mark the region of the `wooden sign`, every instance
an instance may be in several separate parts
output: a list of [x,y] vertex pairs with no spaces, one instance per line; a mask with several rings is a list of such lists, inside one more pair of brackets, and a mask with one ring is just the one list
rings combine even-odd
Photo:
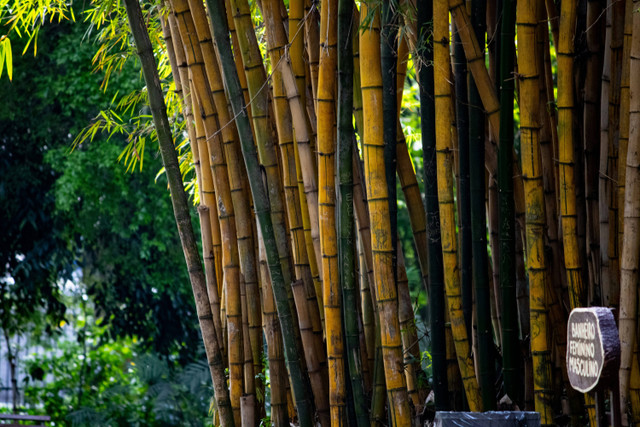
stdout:
[[591,307],[587,308],[577,308],[572,311],[569,317],[567,331],[567,350],[566,357],[567,371],[570,383],[573,388],[584,393],[591,391],[597,386],[601,379],[616,375],[619,364],[620,354],[620,344],[618,332],[613,314],[609,308],[601,307]]

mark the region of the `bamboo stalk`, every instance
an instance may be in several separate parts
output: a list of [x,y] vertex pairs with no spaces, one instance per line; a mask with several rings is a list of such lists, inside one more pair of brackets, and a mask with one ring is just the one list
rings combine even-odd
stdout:
[[573,115],[574,103],[573,74],[573,55],[574,51],[573,40],[575,30],[576,12],[576,3],[572,0],[568,0],[562,4],[560,19],[560,27],[558,51],[558,122],[560,181],[560,215],[561,219],[565,262],[571,307],[583,306],[585,293],[581,273],[581,263],[576,231],[576,198],[574,174],[574,166]]
[[320,36],[319,26],[320,16],[317,6],[312,0],[305,0],[305,14],[307,18],[304,23],[305,27],[305,36],[308,58],[308,64],[310,76],[310,82],[312,98],[314,104],[317,99],[317,94],[319,70]]
[[436,168],[435,137],[434,75],[433,60],[433,39],[428,29],[433,17],[433,0],[427,0],[418,3],[418,25],[420,37],[419,44],[427,47],[418,54],[420,89],[421,121],[424,163],[425,199],[427,228],[429,295],[430,305],[431,350],[433,369],[433,386],[436,410],[450,410],[448,399],[448,387],[446,362],[445,303],[442,252],[440,234],[437,192],[438,186]]
[[610,301],[609,305],[617,309],[620,302],[620,257],[618,241],[618,228],[620,224],[619,216],[623,212],[619,212],[617,198],[616,183],[618,179],[619,150],[620,102],[624,30],[625,2],[621,0],[612,2],[612,27],[610,48],[611,52],[611,71],[609,93],[608,120],[608,155],[607,176],[612,180],[608,198],[609,208],[609,238],[608,245]]
[[500,281],[499,256],[500,256],[499,233],[499,224],[498,189],[496,176],[487,174],[487,206],[489,229],[489,242],[491,250],[492,280],[491,285],[491,289],[493,293],[493,304],[495,305],[499,329],[496,337],[499,344],[502,348],[502,299],[499,285]]
[[633,0],[625,0],[625,8],[623,36],[622,61],[620,87],[620,96],[618,153],[618,163],[616,188],[618,208],[618,224],[617,228],[618,232],[617,242],[618,246],[618,253],[622,255],[623,242],[625,198],[625,180],[627,165],[626,160],[630,129],[629,113],[630,107],[630,55],[632,39],[633,17],[633,13],[628,12],[632,10]]
[[453,142],[451,137],[452,107],[450,80],[448,7],[445,0],[435,0],[433,11],[434,33],[434,86],[436,133],[436,153],[438,180],[438,199],[440,214],[441,239],[443,256],[445,286],[452,331],[454,338],[458,363],[470,409],[474,411],[482,411],[482,403],[480,398],[477,380],[475,376],[473,359],[470,354],[468,338],[461,309],[460,279],[458,273],[457,242],[455,228],[452,171],[452,156]]
[[610,6],[611,0],[608,0],[606,11],[606,23],[603,66],[601,84],[600,113],[600,157],[599,166],[598,199],[600,257],[600,265],[601,303],[607,306],[611,304],[611,293],[608,250],[609,232],[609,216],[608,203],[610,192],[611,182],[607,174],[608,169],[609,139],[609,111],[608,107],[610,86],[611,58],[611,51],[610,47],[612,34],[612,11]]
[[[462,308],[468,335],[471,336],[472,330],[472,312],[473,302],[471,228],[470,186],[469,169],[470,165],[469,150],[469,107],[467,85],[467,72],[466,61],[460,37],[454,26],[453,66],[455,86],[455,116],[458,138],[458,175],[457,190],[459,230],[462,301]],[[476,142],[485,142],[481,140]]]
[[339,236],[340,278],[342,289],[343,306],[342,307],[345,330],[346,357],[350,383],[350,391],[357,426],[363,427],[369,423],[365,398],[360,352],[360,344],[358,326],[358,310],[352,310],[357,304],[355,265],[355,221],[353,207],[353,141],[354,137],[353,120],[353,73],[352,42],[353,0],[338,0],[337,45],[341,47],[337,52],[337,61],[338,83],[337,88],[338,98],[337,103],[338,179],[339,191],[338,195],[339,213],[338,232]]
[[336,206],[335,153],[336,148],[335,135],[336,113],[334,93],[336,89],[335,75],[337,64],[337,1],[333,0],[321,9],[320,34],[320,56],[317,100],[319,195],[318,200],[321,250],[322,258],[323,299],[324,303],[327,352],[329,373],[329,398],[332,424],[337,424],[346,417],[346,386],[342,318],[342,307],[339,270],[335,204]]
[[388,0],[381,3],[380,13],[380,50],[382,85],[382,110],[385,172],[389,204],[389,219],[391,230],[391,247],[392,251],[391,258],[394,281],[397,287],[397,249],[398,245],[397,232],[397,210],[397,195],[396,174],[397,166],[396,145],[398,129],[397,83],[396,79],[397,59],[397,41],[396,37],[397,31],[396,16],[397,0]]
[[183,187],[176,154],[174,148],[169,124],[152,48],[139,4],[132,0],[126,0],[125,5],[130,26],[142,65],[143,74],[147,88],[150,105],[158,137],[163,162],[171,190],[174,213],[183,248],[196,303],[196,308],[212,377],[220,419],[223,426],[233,426],[233,416],[225,382],[224,370],[206,292],[206,282],[199,259],[195,238],[190,220],[187,198]]
[[[379,101],[382,96],[382,80],[380,60],[380,17],[374,8],[372,20],[360,34],[361,67],[369,72],[361,74],[364,124],[364,144],[365,180],[371,228],[375,293],[380,319],[380,331],[386,386],[389,402],[391,424],[395,426],[410,425],[411,416],[407,395],[406,383],[402,368],[402,344],[397,314],[398,302],[394,277],[391,226],[389,219],[389,198],[386,180],[382,118],[383,112]],[[366,18],[372,6],[365,2],[361,7],[361,21]]]
[[517,25],[519,56],[518,70],[521,94],[520,98],[521,120],[520,124],[522,165],[527,207],[526,224],[526,239],[530,295],[531,349],[533,357],[533,379],[535,410],[541,414],[541,425],[554,425],[551,403],[551,354],[548,344],[547,333],[548,329],[547,294],[549,277],[544,244],[544,228],[546,227],[544,190],[539,142],[541,124],[539,102],[540,86],[538,81],[540,75],[539,58],[536,38],[538,30],[539,4],[536,0],[524,0],[517,3]]
[[502,0],[502,15],[500,49],[500,137],[498,151],[498,183],[500,262],[500,286],[502,298],[502,355],[505,391],[512,400],[517,400],[520,396],[520,380],[517,374],[519,370],[518,328],[515,277],[515,224],[512,177],[514,173],[512,160],[513,144],[513,121],[514,81],[513,77],[514,63],[515,9],[513,0]]
[[601,305],[600,274],[600,248],[598,198],[598,171],[600,160],[600,152],[599,139],[592,137],[599,134],[600,128],[600,94],[601,76],[603,64],[603,48],[605,21],[601,16],[603,12],[603,1],[588,1],[587,6],[587,24],[586,38],[588,51],[583,116],[583,144],[585,156],[585,188],[587,208],[587,244],[589,268],[589,301],[597,305]]
[[256,412],[257,408],[255,395],[241,396],[240,406],[241,408],[241,417],[242,421],[241,426],[244,427],[252,427],[256,425]]
[[[475,284],[477,343],[478,351],[477,355],[478,377],[484,409],[489,410],[495,409],[495,390],[493,344],[491,317],[491,300],[490,285],[488,281],[487,234],[485,200],[484,137],[485,139],[485,117],[478,91],[472,77],[468,75],[469,125],[469,133],[468,158],[474,160],[469,162],[470,212],[471,219],[473,278]],[[472,12],[472,23],[476,37],[480,40],[485,38],[485,22],[486,1],[473,0],[471,4]]]

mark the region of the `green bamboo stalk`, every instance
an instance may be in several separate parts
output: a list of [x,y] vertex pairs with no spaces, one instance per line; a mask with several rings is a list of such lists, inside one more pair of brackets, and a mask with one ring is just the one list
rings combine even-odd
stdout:
[[456,122],[458,134],[458,205],[461,279],[463,314],[468,334],[471,337],[472,303],[472,249],[469,168],[469,115],[467,85],[467,65],[463,47],[458,33],[454,31],[454,67]]
[[503,0],[500,51],[500,80],[501,84],[500,99],[500,137],[498,151],[498,169],[500,248],[500,285],[502,296],[502,353],[505,391],[510,398],[515,401],[519,396],[519,378],[518,371],[519,349],[517,306],[515,278],[515,223],[513,193],[513,143],[514,135],[513,130],[514,70],[515,4],[514,0]]
[[353,0],[338,0],[338,24],[337,28],[338,42],[338,77],[337,122],[339,191],[338,195],[339,209],[338,234],[339,234],[340,282],[342,286],[344,334],[348,372],[350,383],[350,394],[357,426],[363,427],[369,424],[363,384],[358,324],[358,311],[353,309],[357,305],[355,265],[355,221],[353,207],[353,140],[354,136],[353,121],[353,66],[352,45],[353,17]]
[[433,369],[433,388],[435,395],[435,404],[436,410],[449,410],[447,373],[445,327],[445,306],[443,266],[440,235],[435,148],[435,115],[434,92],[433,48],[432,29],[433,9],[432,0],[425,0],[418,3],[418,26],[420,38],[419,63],[420,97],[423,152],[424,160],[426,212],[428,236],[428,250],[429,258],[428,265],[430,312],[431,344],[431,350]]
[[292,390],[297,407],[297,412],[300,426],[313,427],[313,414],[310,389],[303,371],[293,329],[293,320],[283,275],[271,218],[269,202],[264,185],[250,124],[246,112],[242,91],[232,55],[227,24],[224,18],[224,7],[219,0],[208,0],[207,4],[225,83],[228,95],[236,120],[241,146],[249,180],[255,210],[265,247],[276,305],[283,334],[286,361],[291,379]]
[[190,218],[188,201],[183,185],[164,100],[152,47],[139,3],[135,0],[125,0],[125,6],[131,30],[138,52],[147,89],[149,104],[157,134],[162,159],[170,188],[173,210],[184,253],[196,304],[196,308],[213,383],[217,408],[222,426],[234,426],[233,413],[231,407],[221,355],[207,295],[206,282],[202,267]]
[[[495,363],[493,356],[493,339],[491,317],[491,300],[488,270],[487,237],[487,232],[485,202],[485,175],[484,160],[485,116],[478,90],[472,77],[468,75],[469,123],[469,158],[474,160],[469,164],[471,218],[471,227],[473,251],[473,280],[475,284],[477,343],[478,352],[477,356],[478,376],[484,410],[492,410],[496,409],[494,369]],[[486,0],[472,0],[471,7],[471,20],[477,40],[484,40],[486,28],[485,24],[486,8]]]

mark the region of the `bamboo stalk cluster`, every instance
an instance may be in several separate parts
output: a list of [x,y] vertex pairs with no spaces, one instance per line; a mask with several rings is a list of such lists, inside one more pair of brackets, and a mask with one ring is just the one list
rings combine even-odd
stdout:
[[[191,277],[215,391],[215,422],[225,426],[256,425],[268,415],[273,425],[413,425],[428,417],[427,395],[433,390],[435,410],[492,410],[502,406],[539,411],[543,425],[555,425],[563,415],[575,425],[598,424],[605,399],[625,426],[640,422],[640,368],[638,354],[638,265],[640,261],[640,14],[636,13],[640,0],[562,1],[559,11],[554,2],[495,0],[352,1],[260,0],[255,9],[245,0],[167,0],[160,18],[177,95],[180,99],[197,178],[202,254],[195,253],[184,213],[176,216]],[[573,307],[601,305],[615,307],[623,349],[619,377],[610,387],[612,394],[580,395],[569,387],[565,363],[567,314]],[[429,348],[421,348],[402,246],[398,239],[396,173],[408,208],[421,283],[428,291]],[[424,175],[417,175],[399,118],[407,68],[418,79]],[[146,51],[142,15],[137,1],[125,0],[140,58]],[[166,107],[148,91],[160,142],[167,141]],[[155,66],[146,56],[143,65],[148,87],[159,86]],[[431,354],[431,384],[420,358],[424,350]],[[261,50],[256,21],[265,29],[266,51]],[[263,382],[263,352],[267,359],[270,382]],[[185,190],[171,180],[174,202]],[[171,154],[163,147],[165,164]]]

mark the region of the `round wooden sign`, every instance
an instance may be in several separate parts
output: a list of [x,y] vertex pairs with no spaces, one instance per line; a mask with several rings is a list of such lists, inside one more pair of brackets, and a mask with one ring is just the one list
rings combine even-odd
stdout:
[[610,373],[616,374],[619,363],[620,353],[620,344],[618,332],[613,314],[609,308],[601,307],[590,307],[588,308],[576,308],[570,313],[567,330],[567,352],[566,357],[567,371],[571,386],[578,391],[585,393],[590,391],[597,386],[601,378],[608,377]]

